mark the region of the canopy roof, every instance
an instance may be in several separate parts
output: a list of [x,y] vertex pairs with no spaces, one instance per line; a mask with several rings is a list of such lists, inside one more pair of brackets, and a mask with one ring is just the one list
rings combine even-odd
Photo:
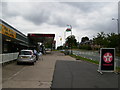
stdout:
[[28,36],[28,38],[31,40],[29,41],[35,44],[38,44],[36,43],[40,42],[44,44],[48,43],[46,44],[52,44],[54,40],[55,34],[39,34],[33,33],[29,33]]

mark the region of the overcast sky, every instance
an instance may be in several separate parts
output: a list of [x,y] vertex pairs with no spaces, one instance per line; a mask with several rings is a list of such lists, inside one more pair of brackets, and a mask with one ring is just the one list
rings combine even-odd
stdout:
[[[55,38],[55,39],[57,42],[57,46],[61,45],[60,37],[62,37],[62,43],[65,41],[64,38],[65,31],[67,27],[66,25],[69,24],[72,26],[72,34],[75,35],[77,40],[81,41],[81,37],[87,36],[91,39],[98,33],[104,31],[105,33],[109,33],[113,32],[117,33],[117,22],[112,20],[113,17],[117,19],[118,17],[118,4],[117,0],[116,2],[27,2],[9,2],[6,1],[2,2],[2,19],[26,35],[29,33],[52,33],[56,35]],[[70,35],[70,32],[68,32],[67,31],[66,36]]]

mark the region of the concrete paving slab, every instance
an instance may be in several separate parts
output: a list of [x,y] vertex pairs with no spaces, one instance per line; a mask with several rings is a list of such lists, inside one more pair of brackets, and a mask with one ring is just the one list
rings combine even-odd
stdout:
[[50,88],[51,86],[52,81],[54,72],[55,65],[57,60],[61,59],[63,61],[65,60],[70,61],[74,61],[75,59],[69,56],[65,56],[63,53],[57,52],[52,52],[51,54],[47,54],[42,56],[43,60],[42,59],[37,61],[35,64],[36,65],[26,65],[28,64],[22,65],[17,65],[16,62],[9,64],[3,67],[3,88]]

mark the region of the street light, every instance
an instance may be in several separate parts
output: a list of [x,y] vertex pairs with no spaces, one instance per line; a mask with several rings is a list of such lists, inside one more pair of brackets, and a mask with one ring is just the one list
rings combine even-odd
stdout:
[[[67,24],[68,27],[67,28],[65,32],[65,34],[66,34],[66,31],[68,32],[71,31],[71,36],[72,36],[72,26],[68,24]],[[72,42],[71,42],[71,54],[72,54]],[[66,36],[66,35],[65,35]]]
[[117,21],[118,33],[119,35],[119,19],[112,18],[112,20],[116,20]]
[[79,36],[76,36],[78,40],[78,45],[77,45],[79,49]]

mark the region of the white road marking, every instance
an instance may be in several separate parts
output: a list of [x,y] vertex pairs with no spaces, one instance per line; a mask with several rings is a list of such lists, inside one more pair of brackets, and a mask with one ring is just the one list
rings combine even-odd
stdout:
[[23,67],[22,69],[17,72],[7,79],[8,80],[12,79],[14,77],[24,70],[26,67]]

